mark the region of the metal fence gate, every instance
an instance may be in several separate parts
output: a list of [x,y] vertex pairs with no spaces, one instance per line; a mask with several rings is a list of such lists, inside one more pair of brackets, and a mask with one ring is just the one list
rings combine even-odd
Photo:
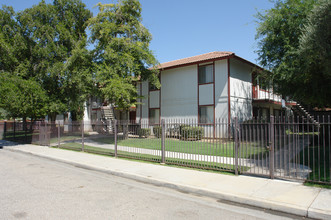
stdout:
[[[235,127],[234,138],[239,156],[238,157],[238,170],[242,173],[265,176],[272,178],[278,178],[304,180],[314,182],[331,183],[330,176],[331,166],[330,121],[330,116],[319,118],[315,121],[309,121],[302,117],[280,118],[271,116],[269,120],[252,120],[240,123],[235,122]],[[248,147],[252,152],[247,152]]]

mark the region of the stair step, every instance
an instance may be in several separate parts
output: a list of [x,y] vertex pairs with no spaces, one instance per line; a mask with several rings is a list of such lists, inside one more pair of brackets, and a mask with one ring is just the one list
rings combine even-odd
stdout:
[[303,107],[301,105],[297,103],[297,105],[292,107],[293,112],[297,113],[297,114],[302,116],[303,117],[305,121],[310,122],[318,126],[319,126],[319,124],[309,112]]

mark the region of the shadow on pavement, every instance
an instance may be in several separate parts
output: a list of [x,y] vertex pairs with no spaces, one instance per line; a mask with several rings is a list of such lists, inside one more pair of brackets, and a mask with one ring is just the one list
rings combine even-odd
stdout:
[[14,146],[18,145],[18,143],[10,141],[4,140],[0,140],[0,149],[3,149],[3,147]]

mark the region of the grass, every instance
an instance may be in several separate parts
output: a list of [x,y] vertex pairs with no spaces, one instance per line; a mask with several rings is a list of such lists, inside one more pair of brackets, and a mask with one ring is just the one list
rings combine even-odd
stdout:
[[298,135],[318,135],[319,133],[318,131],[312,132],[314,131],[308,132],[293,132],[292,130],[288,129],[286,131],[287,136],[288,135],[295,135],[293,134]]
[[331,185],[324,184],[320,183],[306,182],[303,184],[306,186],[315,187],[322,188],[331,189]]
[[[60,140],[61,142],[65,141],[69,141],[83,138],[81,136],[81,134],[76,134],[78,135],[72,135],[64,136],[64,135],[60,137]],[[58,138],[56,136],[55,138],[51,138],[50,143],[53,144],[51,143],[56,143],[58,142]]]
[[39,135],[39,133],[36,133],[28,131],[24,132],[26,131],[6,131],[8,132],[4,132],[6,133],[2,135],[7,138],[22,137],[35,135]]
[[[168,164],[180,167],[188,167],[197,169],[210,170],[217,170],[215,171],[225,170],[229,172],[234,172],[234,167],[233,165],[217,163],[207,162],[202,161],[190,160],[170,158],[166,158],[166,164]],[[123,151],[118,151],[118,157],[128,158],[141,161],[141,160],[155,162],[161,163],[161,157],[156,155],[141,154]],[[102,148],[95,147],[84,145],[84,152],[102,155],[110,156],[114,156],[114,150]],[[61,149],[73,150],[74,151],[82,151],[82,145],[78,143],[67,143],[60,145]],[[247,167],[241,167],[242,172],[250,168]]]
[[22,143],[30,143],[37,142],[37,141],[39,138],[39,134],[38,132],[22,131],[8,131],[1,135],[0,138],[1,139],[15,142]]
[[[216,156],[234,157],[234,142],[232,141],[225,142],[217,141],[213,142],[203,141],[188,141],[176,139],[165,139],[165,150],[175,152],[195,154]],[[123,146],[142,148],[149,149],[157,150],[161,150],[161,139],[151,138],[130,138],[126,139],[118,139],[118,145]],[[246,158],[253,157],[260,153],[261,157],[268,152],[264,147],[257,146],[259,145],[255,143],[251,143],[246,147],[242,147],[239,157]],[[108,137],[101,137],[103,138],[92,139],[97,142],[109,144],[114,144],[114,138]]]
[[331,184],[330,175],[331,175],[330,170],[331,169],[330,164],[330,151],[327,146],[325,149],[322,147],[317,146],[311,147],[313,146],[308,146],[298,155],[301,163],[302,164],[311,168],[313,170],[312,171],[307,179],[308,182],[322,182],[326,183]]
[[[109,155],[110,154],[114,154],[114,150],[110,149],[101,148],[85,145],[84,146],[84,151],[89,152],[95,152],[99,154]],[[82,144],[76,143],[64,143],[66,144],[61,144],[60,147],[61,148],[77,151],[82,151]],[[54,148],[57,148],[57,146],[54,146]]]

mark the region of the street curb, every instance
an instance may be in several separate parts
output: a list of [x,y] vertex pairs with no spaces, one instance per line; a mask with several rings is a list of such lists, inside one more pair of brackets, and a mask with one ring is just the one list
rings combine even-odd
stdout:
[[308,210],[305,208],[288,204],[281,203],[254,198],[245,196],[241,196],[233,195],[196,187],[192,186],[177,184],[153,178],[131,173],[120,171],[116,171],[90,165],[85,165],[80,163],[67,160],[55,157],[43,155],[37,153],[33,153],[25,151],[18,149],[7,147],[5,147],[2,149],[11,151],[39,157],[75,166],[81,168],[105,173],[117,176],[134,180],[140,182],[168,188],[176,190],[184,193],[188,193],[212,198],[219,200],[227,201],[233,203],[246,205],[259,208],[266,209],[289,214],[305,217],[321,219],[326,219],[331,218],[331,215],[322,210],[308,208]]

